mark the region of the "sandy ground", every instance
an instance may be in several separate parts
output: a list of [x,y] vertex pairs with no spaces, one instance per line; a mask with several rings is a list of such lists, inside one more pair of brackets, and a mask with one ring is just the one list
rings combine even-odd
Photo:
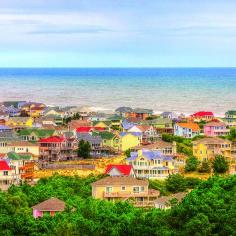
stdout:
[[104,173],[105,169],[108,164],[125,164],[125,156],[117,156],[119,157],[105,158],[95,159],[76,161],[65,162],[63,163],[72,164],[91,164],[95,165],[95,170],[90,170],[70,169],[66,169],[46,170],[38,170],[34,172],[34,178],[37,179],[51,176],[55,173],[57,173],[64,176],[73,176],[77,175],[81,177],[86,177],[91,174],[97,175],[102,174]]

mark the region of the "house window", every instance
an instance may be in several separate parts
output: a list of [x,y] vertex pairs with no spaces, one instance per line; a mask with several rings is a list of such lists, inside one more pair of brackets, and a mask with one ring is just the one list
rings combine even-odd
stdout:
[[126,187],[125,186],[121,186],[121,191],[125,191],[126,189]]
[[3,175],[6,176],[8,176],[8,171],[3,171]]
[[107,188],[106,186],[106,193],[111,193],[112,191],[112,187],[108,186]]
[[140,187],[136,186],[134,187],[133,188],[133,192],[135,193],[139,193],[139,188]]
[[141,186],[141,190],[139,191],[144,192],[144,186]]

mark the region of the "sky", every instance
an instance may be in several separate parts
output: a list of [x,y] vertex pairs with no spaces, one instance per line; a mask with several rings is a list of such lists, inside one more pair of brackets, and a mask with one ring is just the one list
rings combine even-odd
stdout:
[[236,0],[119,0],[0,0],[0,67],[236,67]]

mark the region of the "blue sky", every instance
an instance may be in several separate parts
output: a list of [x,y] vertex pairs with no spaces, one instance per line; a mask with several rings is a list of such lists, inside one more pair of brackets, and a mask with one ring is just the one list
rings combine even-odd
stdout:
[[236,0],[230,0],[120,0],[0,0],[0,67],[187,67],[236,66]]

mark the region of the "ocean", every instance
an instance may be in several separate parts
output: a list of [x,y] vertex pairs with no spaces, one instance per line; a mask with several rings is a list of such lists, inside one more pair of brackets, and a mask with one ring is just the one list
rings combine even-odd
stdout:
[[214,112],[218,115],[223,115],[225,111],[232,109],[236,109],[236,68],[131,68],[38,68],[0,68],[0,101],[13,100],[39,101],[51,105],[58,105],[62,106],[73,105],[79,106],[84,105],[91,106],[97,109],[106,110],[114,109],[120,106],[125,106],[146,108],[150,108],[157,112],[166,111],[182,112],[188,114],[201,110],[209,110]]

